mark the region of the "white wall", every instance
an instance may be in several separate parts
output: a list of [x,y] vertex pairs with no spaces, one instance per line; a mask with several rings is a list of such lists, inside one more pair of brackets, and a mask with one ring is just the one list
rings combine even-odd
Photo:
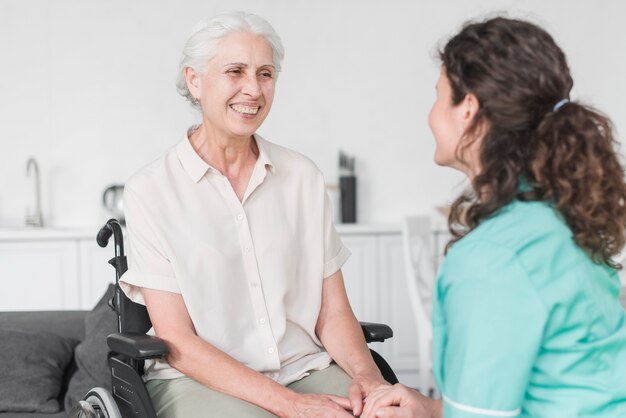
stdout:
[[1,0],[0,9],[0,225],[21,224],[32,193],[24,172],[27,158],[32,155],[40,162],[43,178],[43,207],[48,225],[89,226],[99,223],[104,216],[100,203],[102,190],[110,183],[124,182],[132,173],[176,143],[197,116],[174,91],[174,80],[180,50],[191,27],[199,20],[225,10],[248,10],[262,15],[273,24],[285,43],[286,56],[272,113],[259,132],[267,138],[307,154],[321,167],[329,183],[336,182],[338,149],[356,155],[359,180],[359,212],[361,222],[398,222],[405,214],[431,212],[435,206],[448,202],[458,190],[460,175],[432,164],[434,146],[426,121],[433,97],[438,68],[434,55],[437,46],[457,30],[464,20],[495,11],[507,11],[510,16],[529,18],[547,27],[568,55],[576,84],[573,96],[589,102],[611,115],[618,130],[626,133],[626,50],[623,30],[626,3],[608,0],[598,1],[490,0],[464,1],[282,0],[188,0],[184,1],[114,0]]

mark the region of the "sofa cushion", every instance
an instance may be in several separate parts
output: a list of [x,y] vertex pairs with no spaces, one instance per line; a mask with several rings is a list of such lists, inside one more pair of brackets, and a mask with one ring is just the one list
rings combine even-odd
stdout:
[[10,413],[12,412],[1,413],[0,416],[2,418],[68,418],[68,414],[64,411],[50,414],[48,413],[28,413],[18,412]]
[[47,332],[74,339],[80,342],[84,337],[84,323],[85,315],[90,311],[72,311],[59,310],[55,311],[24,311],[0,312],[0,328],[7,328],[38,332]]
[[9,328],[5,325],[0,330],[0,347],[1,351],[0,360],[0,412],[30,412],[53,413],[61,411],[57,398],[61,389],[64,372],[72,359],[74,348],[78,341],[50,333],[29,331]]
[[77,369],[70,380],[64,402],[66,411],[68,411],[84,398],[87,392],[95,387],[101,387],[111,391],[111,378],[108,363],[108,354],[109,350],[106,341],[108,335],[117,331],[117,317],[113,310],[108,306],[108,301],[113,297],[115,287],[112,283],[92,311],[87,313],[85,317],[85,338],[75,349],[75,358]]

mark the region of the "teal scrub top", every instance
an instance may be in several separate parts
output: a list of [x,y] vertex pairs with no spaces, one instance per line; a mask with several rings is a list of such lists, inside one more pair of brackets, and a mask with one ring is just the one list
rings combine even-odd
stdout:
[[522,202],[516,200],[488,219],[451,247],[442,265],[436,285],[433,307],[433,372],[443,398],[443,418],[510,417],[626,417],[626,314],[617,297],[621,287],[616,270],[593,262],[587,254],[574,243],[571,232],[555,209],[543,202]]

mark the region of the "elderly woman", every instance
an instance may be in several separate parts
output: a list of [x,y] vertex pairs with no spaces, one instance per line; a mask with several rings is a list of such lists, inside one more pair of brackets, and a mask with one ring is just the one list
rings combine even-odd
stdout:
[[350,255],[333,227],[330,203],[325,190],[323,177],[315,165],[302,155],[262,139],[256,132],[270,111],[283,52],[281,41],[268,22],[247,12],[218,15],[194,30],[183,51],[177,88],[202,114],[202,123],[187,130],[177,146],[133,176],[126,186],[124,198],[129,242],[129,269],[120,281],[125,292],[133,301],[147,305],[155,334],[165,340],[171,352],[166,360],[145,363],[147,386],[159,417],[346,417],[361,414],[363,398],[385,382],[372,359],[347,298],[340,268]]

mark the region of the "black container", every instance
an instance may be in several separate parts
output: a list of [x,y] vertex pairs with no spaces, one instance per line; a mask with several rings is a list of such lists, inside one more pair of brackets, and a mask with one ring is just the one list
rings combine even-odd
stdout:
[[340,176],[339,179],[341,203],[341,223],[356,223],[356,178],[353,174],[348,176]]

